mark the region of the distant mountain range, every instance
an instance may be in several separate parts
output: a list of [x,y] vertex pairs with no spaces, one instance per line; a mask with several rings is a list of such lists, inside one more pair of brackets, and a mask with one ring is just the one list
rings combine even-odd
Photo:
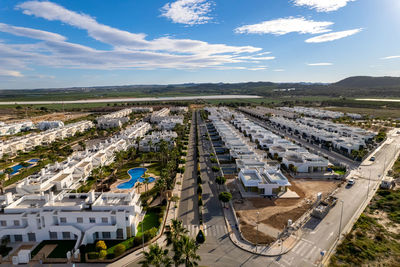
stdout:
[[[250,82],[244,83],[206,83],[198,84],[194,83],[163,85],[135,85],[113,86],[84,87],[45,89],[19,90],[0,90],[0,101],[53,100],[71,100],[95,98],[130,97],[146,97],[150,96],[155,97],[176,96],[232,94],[253,95],[257,95],[266,97],[305,96],[357,97],[400,97],[400,77],[379,77],[357,76],[347,78],[335,83],[328,84],[322,83],[307,83],[303,82],[295,83]],[[295,90],[279,90],[279,89],[295,88]]]

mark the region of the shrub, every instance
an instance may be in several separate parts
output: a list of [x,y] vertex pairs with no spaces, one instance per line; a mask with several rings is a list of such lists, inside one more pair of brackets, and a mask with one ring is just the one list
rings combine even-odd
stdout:
[[99,258],[104,259],[106,257],[107,253],[107,251],[105,250],[101,250],[98,255]]
[[88,259],[98,259],[99,257],[99,253],[97,252],[89,252],[88,254],[87,252]]
[[96,244],[96,249],[97,251],[106,250],[107,248],[107,247],[104,241],[103,240],[99,240]]
[[210,158],[210,161],[213,163],[217,163],[217,159],[215,158]]
[[196,242],[200,244],[203,244],[205,241],[205,236],[202,230],[200,230],[197,235],[196,238]]
[[202,191],[202,186],[200,185],[198,185],[197,190],[197,194],[200,194],[201,196],[203,189]]
[[150,240],[156,236],[157,234],[158,229],[154,227],[144,232],[144,241],[146,242]]
[[199,195],[198,206],[202,206],[203,204],[202,197],[200,196]]
[[125,252],[126,248],[124,244],[120,244],[116,245],[116,246],[114,250],[114,254],[116,258],[117,257],[121,255]]
[[220,168],[216,166],[212,166],[212,171],[216,172],[220,171]]
[[133,240],[133,245],[134,247],[138,246],[142,244],[142,236],[135,236]]
[[197,182],[198,184],[202,184],[202,180],[200,176],[197,177]]

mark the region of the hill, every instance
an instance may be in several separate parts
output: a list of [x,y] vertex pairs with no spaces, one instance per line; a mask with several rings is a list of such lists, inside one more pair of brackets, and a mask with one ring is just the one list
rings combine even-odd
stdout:
[[335,86],[343,87],[358,88],[374,88],[378,87],[383,88],[396,87],[400,88],[400,77],[380,77],[360,76],[353,76],[355,77],[350,77],[333,84]]

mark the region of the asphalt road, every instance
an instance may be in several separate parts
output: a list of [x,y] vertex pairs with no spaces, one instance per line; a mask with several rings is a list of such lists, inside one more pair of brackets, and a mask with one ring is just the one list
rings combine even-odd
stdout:
[[194,116],[195,116],[193,112],[192,119],[192,125],[190,131],[189,141],[187,155],[187,159],[185,167],[185,171],[183,180],[181,197],[178,212],[178,219],[182,220],[183,225],[194,225],[198,226],[199,221],[198,219],[197,196],[196,191],[197,165],[196,167],[197,157],[195,147]]

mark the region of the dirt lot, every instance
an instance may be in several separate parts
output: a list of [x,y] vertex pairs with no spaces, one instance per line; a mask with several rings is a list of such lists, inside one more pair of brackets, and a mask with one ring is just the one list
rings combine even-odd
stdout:
[[[303,179],[297,179],[295,180],[290,180],[291,185],[290,190],[294,191],[301,197],[298,199],[281,199],[255,198],[251,198],[240,200],[238,194],[233,194],[234,198],[234,204],[237,215],[240,219],[241,225],[241,230],[245,238],[252,242],[265,243],[269,243],[275,239],[276,233],[281,232],[289,219],[294,222],[299,218],[308,210],[315,199],[318,192],[322,192],[325,197],[338,187],[339,182],[335,181],[315,181]],[[260,233],[257,234],[256,228],[257,216],[257,212],[259,212],[259,229]],[[234,186],[231,180],[229,187]],[[262,224],[266,225],[263,228]]]
[[23,120],[29,119],[35,123],[42,121],[50,120],[51,121],[55,120],[66,121],[71,120],[90,115],[90,113],[72,113],[68,112],[62,113],[63,112],[47,114],[38,116],[29,117],[30,113],[28,113],[28,118],[26,118],[25,114],[21,113],[0,113],[0,121],[3,121],[7,123],[17,122]]

